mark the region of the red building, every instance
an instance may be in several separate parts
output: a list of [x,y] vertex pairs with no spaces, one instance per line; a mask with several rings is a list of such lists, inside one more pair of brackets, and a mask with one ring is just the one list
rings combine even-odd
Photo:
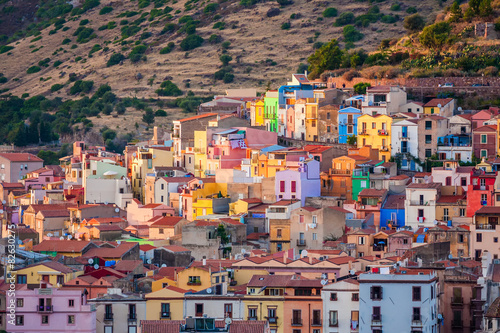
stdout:
[[497,154],[496,146],[497,138],[497,125],[484,125],[486,126],[481,126],[473,130],[473,137],[472,141],[473,153],[476,157],[483,158],[496,158]]
[[494,185],[496,178],[497,172],[495,171],[488,172],[480,169],[474,169],[471,178],[471,183],[468,187],[467,196],[467,211],[466,213],[467,217],[473,217],[477,211],[483,206],[494,206]]

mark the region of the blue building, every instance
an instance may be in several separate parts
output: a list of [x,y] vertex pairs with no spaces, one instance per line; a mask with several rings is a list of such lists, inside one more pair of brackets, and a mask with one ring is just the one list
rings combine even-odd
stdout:
[[380,210],[380,227],[384,227],[388,228],[391,227],[395,227],[399,228],[405,226],[405,203],[406,195],[394,194],[396,195],[388,195],[385,202]]
[[349,107],[338,110],[338,119],[339,143],[347,143],[348,136],[357,135],[357,126],[358,120],[357,122],[358,117],[362,115],[361,110],[353,107]]

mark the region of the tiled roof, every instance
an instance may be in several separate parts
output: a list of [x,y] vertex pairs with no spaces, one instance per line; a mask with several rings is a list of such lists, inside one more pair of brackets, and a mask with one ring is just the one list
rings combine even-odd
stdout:
[[117,225],[95,225],[94,228],[98,229],[100,232],[113,231],[119,231],[123,230]]
[[173,227],[179,223],[183,218],[184,217],[174,216],[161,216],[160,218],[156,217],[153,218],[149,220],[149,222],[154,221],[156,221],[150,225],[150,227],[169,226]]
[[331,146],[315,145],[307,145],[302,148],[302,149],[310,153],[322,153],[332,148]]
[[496,132],[497,128],[497,125],[486,125],[478,127],[474,129],[473,128],[473,132]]
[[453,101],[453,100],[454,99],[450,98],[441,99],[436,98],[431,100],[424,105],[424,107],[437,107],[439,103],[442,106],[444,106],[449,103]]
[[488,308],[488,309],[485,314],[485,317],[494,318],[500,318],[500,297],[497,297]]
[[333,206],[329,206],[328,208],[335,210],[342,213],[352,213],[352,212],[341,207]]
[[1,186],[5,189],[16,188],[24,188],[24,185],[21,183],[13,183],[1,182],[0,185]]
[[301,201],[299,200],[281,200],[275,203],[270,205],[271,206],[287,206],[295,203]]
[[88,241],[64,240],[44,240],[39,244],[34,246],[33,249],[34,252],[73,252],[80,253],[91,243]]
[[270,235],[267,233],[252,233],[248,235],[247,236],[247,240],[258,240],[262,237],[266,237]]
[[437,201],[437,203],[456,203],[460,200],[462,200],[466,198],[466,196],[464,195],[442,195]]
[[381,208],[386,209],[404,209],[404,202],[405,204],[406,195],[400,195],[394,194],[396,195],[388,195],[387,199],[383,207]]
[[158,274],[164,277],[169,277],[167,278],[174,279],[175,277],[175,273],[178,272],[179,272],[185,269],[185,267],[163,267],[159,269]]
[[418,172],[416,173],[415,173],[413,177],[418,178],[424,178],[426,176],[432,176],[432,173],[430,172]]
[[471,173],[474,169],[476,167],[472,166],[460,166],[456,168],[456,172],[459,173]]
[[28,207],[32,207],[35,212],[36,213],[37,213],[42,210],[44,211],[53,210],[57,210],[68,209],[74,207],[76,207],[76,204],[68,203],[64,203],[60,204],[32,204]]
[[440,183],[413,183],[409,185],[408,184],[407,188],[424,189],[437,189],[441,187],[443,185]]
[[347,263],[356,261],[356,258],[349,256],[338,256],[340,257],[326,259],[328,261],[334,264],[339,265],[345,264]]
[[104,248],[93,248],[84,254],[84,257],[89,257],[112,258],[120,258],[134,247],[139,244],[135,242],[123,242],[114,248],[102,247]]
[[2,157],[12,162],[43,162],[43,159],[40,158],[32,154],[28,153],[0,153],[0,157]]
[[386,189],[377,190],[379,189],[370,189],[366,188],[368,189],[363,189],[358,195],[358,196],[371,197],[381,197],[388,192],[387,191]]
[[476,215],[479,214],[500,214],[500,206],[483,206],[478,210],[476,211]]
[[60,209],[56,210],[41,210],[37,213],[41,213],[45,218],[54,217],[69,217],[70,215],[69,211],[66,209]]
[[249,203],[249,204],[262,203],[261,199],[257,198],[249,198],[245,199],[239,199],[242,201]]
[[169,245],[167,246],[163,246],[163,248],[169,251],[174,252],[189,252],[190,250],[184,247],[176,245]]
[[115,265],[114,269],[121,272],[131,272],[135,270],[138,266],[142,266],[143,264],[142,260],[121,260]]
[[308,206],[303,206],[305,207],[302,207],[300,208],[308,211],[311,212],[318,210],[319,208]]
[[[180,321],[178,320],[142,320],[141,322],[142,332],[153,333],[178,333],[180,329],[180,325],[185,325],[185,320]],[[268,325],[267,321],[245,321],[233,320],[232,324],[229,327],[229,333],[258,333],[267,332]],[[225,322],[221,320],[216,320],[215,323],[216,328],[221,328],[225,327]]]
[[195,116],[182,119],[179,120],[179,122],[184,122],[194,120],[201,119],[203,118],[216,116],[219,114],[215,113],[206,113],[204,114],[203,114]]
[[123,222],[127,221],[123,218],[119,217],[103,217],[101,218],[96,218],[88,219],[87,222],[93,221],[94,220],[102,224],[107,223],[116,223]]
[[395,175],[397,176],[390,177],[389,180],[402,180],[409,179],[410,177],[406,175]]
[[146,205],[145,205],[140,208],[142,208],[153,209],[158,207],[162,205],[163,204],[151,203]]
[[44,266],[60,272],[65,274],[74,272],[72,269],[58,262],[52,261],[44,261],[46,262],[35,263],[19,269],[21,269],[39,266]]
[[316,279],[314,280],[305,279],[299,275],[254,275],[248,283],[248,287],[304,287],[308,286],[313,287],[317,287],[322,288],[321,281]]
[[149,244],[144,244],[139,246],[141,251],[146,252],[152,250],[157,248]]

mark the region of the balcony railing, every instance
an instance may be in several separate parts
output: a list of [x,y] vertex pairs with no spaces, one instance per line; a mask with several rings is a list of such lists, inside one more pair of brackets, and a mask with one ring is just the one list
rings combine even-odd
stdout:
[[381,314],[372,314],[372,324],[376,323],[380,323],[381,321],[381,316],[382,318]]
[[128,314],[128,321],[137,321],[137,317],[136,313],[132,313]]
[[104,320],[107,321],[112,321],[113,319],[113,313],[105,313],[104,316]]
[[389,151],[389,147],[387,146],[381,146],[380,149],[382,151]]
[[278,317],[265,317],[270,324],[277,324]]
[[304,240],[298,239],[297,242],[297,246],[306,246],[306,240]]
[[48,313],[52,313],[53,311],[53,306],[46,306],[41,305],[37,306],[37,312]]
[[413,326],[418,325],[422,325],[422,320],[421,315],[417,314],[413,314],[412,317],[412,324]]
[[383,245],[373,245],[373,251],[385,251],[385,247],[387,246]]
[[489,224],[476,224],[476,229],[481,230],[493,230],[495,229],[495,225]]
[[340,170],[334,169],[330,169],[330,174],[337,174],[344,175],[348,175],[352,174],[352,170],[348,170],[338,169]]
[[430,206],[435,205],[435,200],[422,200],[424,201],[416,200],[411,200],[410,203],[411,206]]
[[410,139],[410,137],[408,136],[404,136],[400,135],[399,138],[400,141],[409,141]]
[[199,286],[201,285],[201,281],[190,281],[186,284],[188,285],[192,285]]
[[362,129],[359,134],[360,135],[368,135],[368,133],[366,129]]
[[311,322],[311,326],[322,326],[322,320],[320,319],[312,319]]
[[463,297],[451,297],[451,302],[452,306],[463,306]]
[[170,316],[170,312],[160,312],[160,318],[163,319],[170,319],[171,315]]
[[380,129],[382,130],[378,130],[378,135],[384,136],[388,136],[389,135],[389,131],[384,129]]
[[257,317],[255,316],[251,316],[253,317],[248,317],[247,320],[252,321],[257,321]]
[[303,324],[303,322],[301,318],[292,318],[291,323],[292,326],[302,326]]

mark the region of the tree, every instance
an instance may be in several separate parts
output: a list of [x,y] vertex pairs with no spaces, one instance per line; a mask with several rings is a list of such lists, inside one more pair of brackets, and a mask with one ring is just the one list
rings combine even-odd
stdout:
[[324,45],[315,51],[315,53],[308,58],[310,75],[313,78],[317,78],[322,73],[326,70],[332,70],[340,68],[340,65],[342,60],[343,52],[340,48],[336,39],[332,39],[330,42]]
[[444,45],[448,40],[449,35],[451,31],[451,27],[449,23],[445,22],[441,22],[425,27],[419,38],[421,44],[429,48],[438,48]]
[[348,136],[347,140],[347,144],[352,145],[356,145],[357,143],[357,139],[356,135],[350,135],[352,136]]
[[473,11],[475,15],[479,15],[480,11],[479,7],[480,7],[482,1],[480,0],[469,0],[469,7],[472,8]]
[[417,32],[423,29],[425,25],[425,21],[424,20],[420,15],[416,14],[408,16],[404,18],[404,28],[408,30],[409,33],[412,33]]
[[487,17],[493,14],[493,10],[491,4],[491,0],[482,0],[479,7],[479,15],[482,17]]
[[226,54],[224,54],[219,57],[221,58],[219,58],[223,65],[223,66],[227,66],[229,62],[233,59],[230,55]]
[[145,113],[143,116],[142,121],[146,123],[149,126],[153,124],[155,120],[155,116],[152,109],[151,108],[147,108]]
[[362,82],[356,84],[355,84],[353,88],[354,88],[354,92],[357,94],[366,94],[366,90],[368,87],[372,87],[370,83]]
[[461,19],[463,15],[462,10],[458,2],[459,1],[454,1],[454,2],[450,8],[451,18],[450,16],[450,21],[453,22],[457,22]]
[[221,244],[224,245],[228,243],[229,243],[229,238],[226,232],[225,228],[223,224],[219,224],[219,225],[216,231],[216,236],[221,238]]

